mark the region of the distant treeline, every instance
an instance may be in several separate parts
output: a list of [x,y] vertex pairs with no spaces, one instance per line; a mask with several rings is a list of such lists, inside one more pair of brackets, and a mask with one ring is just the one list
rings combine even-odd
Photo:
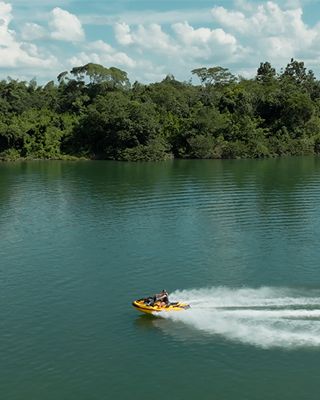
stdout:
[[257,158],[320,153],[320,83],[311,70],[306,70],[304,63],[291,59],[290,63],[279,73],[267,62],[261,63],[254,78],[246,79],[232,75],[226,68],[218,67],[194,69],[191,73],[198,78],[198,85],[178,81],[170,74],[162,82],[145,85],[137,82],[130,84],[126,72],[113,67],[108,68],[92,63],[58,74],[58,85],[52,81],[43,86],[38,86],[36,81],[25,82],[9,79],[0,82],[0,160],[29,159],[46,159],[83,158],[137,161],[141,160],[152,161],[179,158]]

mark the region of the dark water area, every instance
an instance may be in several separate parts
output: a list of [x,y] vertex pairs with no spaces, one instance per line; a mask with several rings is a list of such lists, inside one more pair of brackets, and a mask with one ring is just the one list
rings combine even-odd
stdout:
[[[31,400],[144,399],[220,399],[272,400],[318,399],[320,359],[320,158],[306,157],[271,160],[193,161],[173,161],[161,163],[74,162],[28,162],[0,164],[0,352],[1,356],[0,393],[3,400]],[[158,318],[141,314],[131,307],[131,301],[166,288],[173,298],[190,302],[192,308],[185,312]]]

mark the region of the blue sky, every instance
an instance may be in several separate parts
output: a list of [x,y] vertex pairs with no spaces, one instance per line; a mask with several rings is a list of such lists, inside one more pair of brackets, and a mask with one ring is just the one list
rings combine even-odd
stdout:
[[131,81],[137,80],[142,82],[159,81],[169,73],[181,80],[190,80],[192,68],[219,65],[229,68],[233,73],[248,77],[252,77],[261,61],[270,61],[278,70],[289,62],[291,57],[302,60],[320,76],[320,2],[315,0],[275,0],[271,1],[247,0],[196,1],[184,0],[119,0],[115,1],[53,0],[12,0],[0,2],[0,68],[1,78],[12,77],[30,81],[34,76],[41,83],[54,79],[58,73],[89,62],[118,67],[128,72]]

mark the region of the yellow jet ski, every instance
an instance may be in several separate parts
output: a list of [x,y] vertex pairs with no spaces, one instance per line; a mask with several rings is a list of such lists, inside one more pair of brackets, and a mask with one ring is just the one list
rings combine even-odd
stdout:
[[152,304],[150,304],[150,298],[143,298],[145,299],[141,299],[133,301],[132,305],[138,310],[145,313],[151,314],[156,313],[163,312],[182,311],[187,309],[190,308],[190,305],[185,303],[179,302],[172,302],[168,304],[165,304],[161,302],[157,301]]

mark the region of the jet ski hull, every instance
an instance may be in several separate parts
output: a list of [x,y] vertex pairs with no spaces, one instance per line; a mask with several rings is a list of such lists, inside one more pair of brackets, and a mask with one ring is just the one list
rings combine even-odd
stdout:
[[142,313],[153,314],[163,312],[172,312],[183,311],[191,307],[190,306],[189,304],[179,302],[171,303],[168,305],[162,306],[157,304],[151,305],[146,304],[145,299],[141,299],[133,301],[132,305],[139,311],[144,312]]

